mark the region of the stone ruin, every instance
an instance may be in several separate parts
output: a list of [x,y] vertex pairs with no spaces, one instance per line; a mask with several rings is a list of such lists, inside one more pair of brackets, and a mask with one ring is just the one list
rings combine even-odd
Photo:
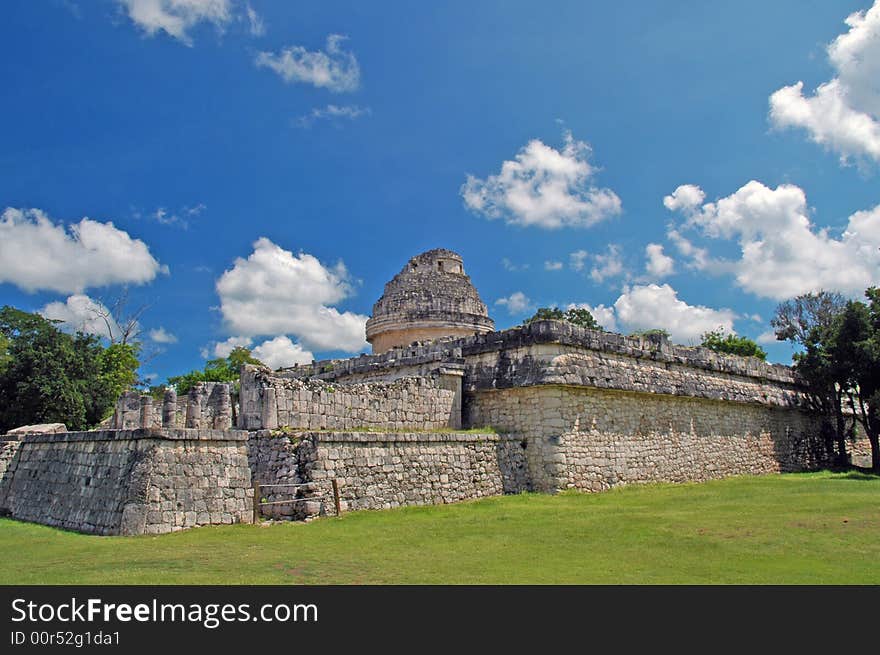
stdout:
[[[672,344],[663,337],[632,337],[585,329],[559,321],[544,321],[497,332],[457,253],[436,249],[412,258],[385,288],[365,329],[374,354],[276,370],[243,366],[236,399],[231,384],[202,383],[181,397],[169,390],[160,403],[136,393],[122,395],[107,430],[0,436],[0,511],[17,518],[98,534],[162,533],[202,525],[249,522],[256,517],[303,519],[345,511],[440,503],[520,491],[554,492],[564,489],[598,491],[625,484],[661,481],[701,481],[729,476],[815,469],[829,463],[830,451],[821,432],[821,418],[810,412],[804,388],[789,367]],[[854,452],[868,451],[867,440],[855,443]]]

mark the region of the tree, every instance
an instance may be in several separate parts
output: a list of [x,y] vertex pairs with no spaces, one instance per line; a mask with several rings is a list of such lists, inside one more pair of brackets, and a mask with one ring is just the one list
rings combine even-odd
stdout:
[[722,328],[707,332],[702,335],[702,339],[701,346],[719,353],[743,356],[748,356],[755,357],[762,360],[766,360],[767,353],[754,341],[748,337],[731,334],[726,334]]
[[880,290],[872,286],[865,293],[869,303],[849,302],[837,321],[836,345],[841,359],[848,367],[850,376],[846,390],[848,404],[856,419],[862,425],[871,446],[872,469],[880,472]]
[[846,439],[854,437],[856,422],[863,427],[871,445],[873,469],[880,471],[880,292],[875,288],[869,288],[865,294],[870,303],[849,300],[828,324],[817,323],[806,335],[804,353],[795,353],[795,367],[807,383],[820,409],[835,419],[838,464],[847,464]]
[[778,341],[790,341],[795,344],[804,346],[811,331],[815,328],[828,329],[834,320],[843,310],[846,304],[845,298],[838,292],[819,291],[815,293],[807,293],[779,304],[771,321],[771,325],[774,329]]
[[23,424],[59,422],[74,430],[85,429],[99,423],[111,410],[117,396],[134,378],[138,364],[134,347],[118,344],[116,351],[103,348],[98,337],[79,333],[72,335],[60,331],[54,321],[7,306],[0,309],[0,347],[3,351],[0,367],[0,433]]
[[603,329],[597,322],[589,310],[582,308],[571,308],[564,312],[560,309],[556,307],[550,308],[539,308],[533,316],[524,321],[525,326],[535,321],[544,320],[556,320],[565,321],[584,328],[595,330],[601,330]]
[[824,291],[808,293],[779,304],[771,321],[777,340],[787,340],[803,349],[793,355],[794,366],[809,390],[808,399],[813,410],[829,418],[833,423],[824,428],[829,432],[829,450],[836,448],[836,460],[839,465],[847,464],[846,439],[854,433],[854,416],[844,413],[844,402],[848,382],[847,365],[841,358],[842,353],[837,346],[835,323],[846,307],[846,300],[840,293]]
[[194,370],[182,375],[169,377],[168,384],[174,386],[179,394],[187,393],[195,384],[203,382],[234,382],[239,379],[240,369],[243,364],[264,365],[261,361],[253,357],[249,349],[242,347],[235,347],[226,358],[220,358],[209,360],[202,371]]

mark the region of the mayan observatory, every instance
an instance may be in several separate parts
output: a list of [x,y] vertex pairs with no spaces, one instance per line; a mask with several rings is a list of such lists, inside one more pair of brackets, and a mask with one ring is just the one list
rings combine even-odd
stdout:
[[118,399],[110,430],[8,434],[0,442],[0,512],[19,519],[95,534],[161,533],[210,524],[249,522],[263,518],[305,519],[348,511],[453,502],[492,495],[572,489],[597,492],[619,485],[658,481],[699,481],[739,474],[764,474],[811,469],[829,462],[817,419],[808,412],[805,393],[789,367],[672,344],[663,337],[634,337],[583,329],[566,322],[540,321],[498,332],[458,254],[438,248],[411,258],[386,286],[365,327],[372,354],[277,370],[244,365],[238,385],[203,383],[181,398],[168,389],[162,402],[131,392]]

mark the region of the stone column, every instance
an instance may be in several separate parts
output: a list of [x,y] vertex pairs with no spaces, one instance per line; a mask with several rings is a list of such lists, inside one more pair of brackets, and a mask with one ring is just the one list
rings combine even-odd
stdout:
[[203,383],[196,383],[190,390],[187,401],[185,428],[193,428],[197,429],[201,427],[202,413],[201,401],[205,390]]
[[162,426],[168,428],[173,428],[177,427],[176,423],[177,405],[177,392],[173,389],[166,389],[163,399],[162,412]]
[[216,384],[213,389],[208,400],[209,405],[212,409],[213,417],[212,428],[217,429],[226,430],[231,428],[232,424],[231,391],[231,385],[227,384]]
[[270,387],[265,387],[262,389],[261,426],[264,429],[276,429],[278,426],[278,415],[276,394],[274,388]]
[[153,427],[154,414],[153,409],[153,398],[149,395],[143,395],[140,399],[140,427],[145,428]]

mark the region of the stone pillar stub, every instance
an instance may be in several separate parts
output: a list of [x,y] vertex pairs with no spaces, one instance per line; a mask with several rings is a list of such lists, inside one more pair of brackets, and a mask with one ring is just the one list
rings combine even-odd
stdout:
[[276,429],[278,426],[278,417],[276,393],[274,388],[270,387],[266,387],[262,389],[261,427],[264,429]]
[[462,369],[447,367],[441,367],[438,371],[438,377],[439,387],[442,389],[453,391],[454,395],[448,425],[452,429],[462,429],[462,383],[464,372]]
[[162,423],[163,427],[172,428],[176,427],[177,401],[177,394],[175,389],[166,389],[163,399],[162,412]]

